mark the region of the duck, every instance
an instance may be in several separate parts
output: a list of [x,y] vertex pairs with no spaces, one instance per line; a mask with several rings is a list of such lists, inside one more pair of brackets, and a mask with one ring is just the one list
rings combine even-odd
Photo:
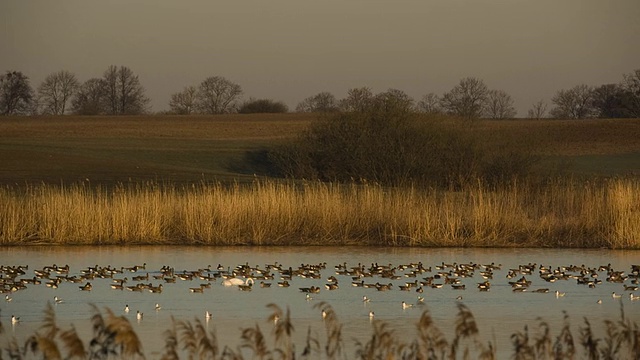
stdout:
[[125,313],[129,313],[130,309],[128,305],[129,304],[125,305],[124,310]]
[[143,315],[145,315],[138,310],[136,314],[136,319],[139,321],[143,319]]
[[407,309],[413,307],[413,305],[411,304],[405,303],[407,302],[402,301],[402,309]]
[[565,292],[561,292],[557,290],[556,289],[555,294],[556,298],[563,297],[564,297],[566,293]]
[[612,293],[612,298],[617,299],[618,299],[622,297],[622,295],[618,294],[615,292]]
[[362,302],[365,303],[369,303],[370,301],[370,300],[365,294],[362,299]]
[[549,289],[547,288],[540,288],[533,291],[535,293],[548,293],[549,291]]
[[59,304],[63,302],[63,300],[57,296],[54,296],[54,302],[55,304]]
[[631,301],[633,301],[640,300],[640,295],[635,295],[632,293],[630,293],[629,296]]
[[305,300],[308,301],[313,300],[313,299],[308,292],[305,296]]
[[370,311],[368,315],[369,315],[369,319],[371,320],[374,319],[375,315],[373,311]]
[[200,287],[193,288],[189,288],[189,291],[193,293],[203,293],[204,291],[204,287],[200,286]]
[[15,316],[16,315],[12,315],[11,320],[12,325],[14,325],[20,322],[20,318]]
[[208,310],[206,311],[205,312],[205,320],[208,321],[212,318],[212,312],[211,314]]
[[10,295],[5,295],[5,300],[6,302],[10,302],[14,299],[9,296]]
[[157,311],[161,310],[161,307],[159,303],[156,303],[155,306],[155,310]]

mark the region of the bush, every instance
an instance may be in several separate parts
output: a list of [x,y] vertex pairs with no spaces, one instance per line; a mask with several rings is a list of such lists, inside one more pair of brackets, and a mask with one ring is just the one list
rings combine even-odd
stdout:
[[526,175],[536,159],[522,150],[522,146],[513,146],[503,141],[490,142],[478,138],[471,122],[455,118],[415,113],[405,106],[392,106],[381,97],[365,111],[338,113],[321,118],[305,133],[297,139],[270,151],[269,158],[280,176],[341,182],[366,181],[395,186],[400,185],[417,184],[459,187],[479,179],[491,183],[495,183]]
[[276,101],[268,99],[250,99],[242,104],[239,109],[239,113],[245,114],[254,113],[285,113],[289,111],[287,105],[280,101]]

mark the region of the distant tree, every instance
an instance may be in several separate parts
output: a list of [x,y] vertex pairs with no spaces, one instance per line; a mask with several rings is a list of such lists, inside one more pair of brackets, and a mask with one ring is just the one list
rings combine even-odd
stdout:
[[528,110],[528,118],[538,120],[546,117],[547,108],[547,104],[542,100],[539,100],[539,101],[533,104],[531,108],[531,109]]
[[441,100],[441,105],[444,110],[450,114],[469,119],[479,118],[482,114],[485,103],[487,97],[488,89],[482,80],[472,77],[468,77],[461,80],[459,84],[450,91],[444,94]]
[[243,93],[241,86],[223,77],[217,76],[212,76],[203,80],[199,86],[197,95],[198,101],[198,106],[201,112],[208,114],[218,114],[231,113],[236,111],[238,106],[238,101]]
[[630,101],[630,95],[621,85],[613,84],[606,84],[598,87],[593,90],[592,99],[592,103],[596,115],[601,118],[619,118],[628,116],[627,112]]
[[285,113],[289,111],[287,105],[280,101],[276,101],[269,99],[250,99],[244,102],[240,107],[238,112],[243,114],[256,113]]
[[169,104],[172,111],[173,112],[180,115],[189,115],[196,112],[197,108],[197,90],[195,86],[186,86],[181,92],[172,94],[171,99]]
[[496,119],[504,119],[513,118],[516,116],[517,112],[513,106],[514,102],[510,95],[502,90],[488,90],[484,108],[484,113],[487,118]]
[[334,95],[329,92],[321,92],[309,97],[300,102],[296,107],[296,112],[334,112],[338,110],[338,103]]
[[418,112],[429,114],[438,114],[443,112],[442,107],[441,109],[440,103],[441,99],[437,94],[433,93],[429,93],[424,95],[418,103],[416,107]]
[[368,87],[363,87],[359,88],[353,88],[349,89],[345,98],[339,101],[339,107],[341,111],[348,112],[362,112],[369,108],[373,101],[374,97],[372,90]]
[[559,90],[552,99],[555,106],[551,111],[551,115],[556,118],[579,119],[593,117],[595,113],[595,110],[593,106],[593,89],[589,86],[582,84],[583,85],[578,85],[568,90]]
[[401,90],[392,88],[384,92],[377,94],[374,99],[374,106],[377,111],[383,111],[386,113],[391,113],[395,111],[405,112],[408,113],[413,111],[414,107],[414,100],[407,94]]
[[106,113],[106,89],[104,80],[99,78],[91,78],[80,85],[72,101],[72,113],[79,115],[97,115]]
[[148,104],[150,100],[145,96],[145,90],[140,83],[138,76],[134,74],[130,68],[123,66],[118,67],[111,65],[104,73],[103,77],[106,103],[107,105],[106,109],[107,113],[112,115],[133,114],[140,114],[146,112]]
[[625,101],[625,106],[627,117],[631,117],[640,118],[640,69],[635,69],[632,73],[624,75],[624,79],[622,83],[622,87],[625,91],[628,97]]
[[32,109],[32,104],[34,101],[34,92],[29,83],[28,77],[19,71],[7,71],[4,75],[0,75],[0,113],[4,115],[21,115],[30,113]]
[[46,114],[59,115],[64,115],[66,110],[67,104],[78,89],[79,83],[74,74],[68,71],[62,70],[48,75],[38,88],[38,99],[39,103],[42,108],[42,112]]

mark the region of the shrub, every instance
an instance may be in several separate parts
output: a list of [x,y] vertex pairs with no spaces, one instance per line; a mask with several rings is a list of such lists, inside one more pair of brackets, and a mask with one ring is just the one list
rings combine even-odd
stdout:
[[239,113],[245,114],[254,113],[285,113],[289,111],[287,105],[280,101],[276,101],[268,99],[250,99],[242,104],[239,109]]

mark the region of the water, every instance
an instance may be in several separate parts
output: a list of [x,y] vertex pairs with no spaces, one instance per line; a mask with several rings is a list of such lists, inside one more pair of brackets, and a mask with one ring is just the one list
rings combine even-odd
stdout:
[[[164,345],[163,332],[171,327],[171,320],[201,320],[208,330],[215,331],[220,345],[239,346],[241,329],[259,325],[272,345],[271,330],[274,325],[266,320],[272,312],[267,305],[272,303],[290,311],[295,331],[296,347],[300,352],[309,327],[314,336],[323,339],[324,327],[319,302],[326,302],[334,309],[343,327],[342,332],[348,358],[354,357],[354,339],[365,342],[371,334],[370,311],[375,311],[375,318],[389,323],[399,336],[411,341],[416,335],[415,326],[424,309],[429,310],[436,324],[451,341],[454,332],[457,303],[461,302],[471,309],[478,325],[483,342],[496,341],[499,358],[506,358],[511,352],[510,336],[528,324],[530,330],[537,329],[539,316],[550,324],[553,337],[559,334],[565,310],[569,316],[576,339],[584,317],[588,318],[598,335],[602,336],[603,320],[619,320],[621,302],[627,315],[632,321],[640,322],[640,301],[631,301],[622,284],[604,281],[606,272],[598,272],[603,282],[594,288],[576,284],[576,280],[545,282],[536,274],[526,276],[532,283],[530,290],[548,287],[549,293],[513,293],[506,277],[508,270],[530,262],[553,267],[575,265],[594,267],[610,264],[615,269],[630,272],[631,264],[640,264],[640,251],[529,249],[448,249],[344,247],[204,247],[129,246],[125,247],[16,247],[0,248],[0,265],[28,265],[30,269],[20,278],[33,278],[34,270],[55,264],[62,266],[69,265],[71,275],[80,275],[82,270],[92,266],[122,268],[146,263],[146,269],[114,275],[130,279],[125,285],[135,285],[132,277],[149,273],[150,279],[142,282],[157,285],[163,282],[152,278],[165,266],[173,267],[177,273],[211,267],[213,272],[219,264],[226,269],[245,263],[265,269],[265,264],[279,263],[285,268],[309,264],[327,263],[320,279],[294,278],[288,288],[278,287],[278,276],[269,288],[261,288],[256,282],[251,291],[241,291],[236,287],[224,287],[219,279],[201,293],[192,293],[188,289],[207,282],[200,279],[163,284],[163,293],[121,291],[110,289],[111,279],[92,279],[93,291],[80,291],[79,284],[64,282],[55,290],[42,285],[28,285],[26,290],[10,293],[11,302],[0,300],[0,320],[4,328],[0,341],[2,348],[12,337],[23,343],[42,323],[45,306],[57,296],[64,300],[54,306],[58,325],[66,330],[72,323],[84,339],[91,339],[90,319],[94,312],[90,304],[95,304],[102,312],[107,306],[117,315],[126,316],[141,339],[148,358],[159,358]],[[435,266],[444,263],[502,264],[501,270],[495,271],[490,292],[479,292],[476,285],[484,280],[476,269],[473,277],[459,279],[467,290],[453,290],[449,284],[437,289],[424,287],[424,292],[399,291],[398,286],[436,274]],[[394,283],[393,289],[386,292],[351,286],[351,276],[336,274],[334,266],[345,263],[350,267],[361,263],[368,267],[373,263],[398,265],[418,262],[433,269],[414,278],[404,277],[410,270],[396,272],[402,279],[364,278],[367,283]],[[299,287],[321,286],[321,291],[307,300]],[[339,289],[331,291],[324,289],[330,275],[338,277]],[[21,318],[20,324],[11,325],[10,318],[13,313]],[[402,310],[402,300],[415,306]],[[213,314],[211,321],[205,321],[205,310]],[[136,320],[137,310],[145,314],[141,321]],[[556,298],[555,290],[567,293],[564,297]],[[612,292],[624,295],[619,299],[612,298]],[[417,296],[424,296],[424,306],[417,301]],[[372,300],[363,304],[363,294]],[[128,314],[123,311],[126,304],[131,310]],[[156,302],[162,307],[159,311],[154,310]]]

